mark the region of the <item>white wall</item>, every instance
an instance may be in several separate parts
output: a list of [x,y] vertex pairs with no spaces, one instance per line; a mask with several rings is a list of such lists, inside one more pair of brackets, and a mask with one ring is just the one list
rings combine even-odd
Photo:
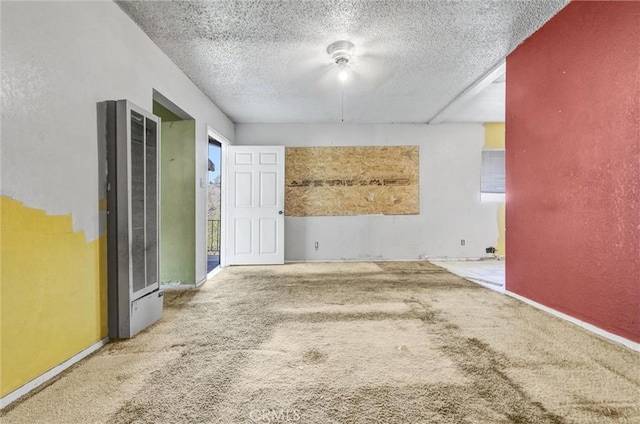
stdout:
[[88,242],[100,235],[98,203],[98,159],[96,103],[105,100],[126,98],[148,111],[152,110],[152,92],[154,88],[196,119],[197,148],[196,239],[197,249],[196,280],[204,278],[206,271],[205,188],[200,187],[199,180],[207,178],[207,124],[230,140],[234,140],[234,125],[139,28],[114,2],[1,2],[2,94],[1,194],[52,214],[72,214],[74,229],[84,231]]
[[[480,176],[480,152],[484,142],[484,130],[481,124],[408,125],[337,124],[237,124],[236,129],[236,144],[251,145],[282,145],[290,147],[337,146],[420,145],[420,214],[400,216],[292,217],[285,217],[285,257],[287,261],[406,259],[415,259],[427,257],[485,257],[485,247],[497,245],[498,233],[495,204],[481,204],[479,200]],[[317,252],[314,247],[316,240],[320,244]],[[466,246],[461,246],[461,239],[466,240]]]

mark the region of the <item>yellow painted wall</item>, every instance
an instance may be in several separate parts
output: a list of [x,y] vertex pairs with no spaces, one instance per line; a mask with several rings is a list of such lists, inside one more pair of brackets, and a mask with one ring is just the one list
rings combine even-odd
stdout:
[[1,256],[0,283],[0,357],[1,363],[0,396],[4,396],[107,336],[108,332],[107,307],[106,239],[104,235],[94,241],[87,243],[83,232],[73,232],[71,215],[57,216],[48,215],[43,211],[27,207],[19,202],[3,196],[0,200],[0,252]]
[[484,123],[485,133],[485,143],[484,148],[488,148],[505,149],[505,123]]
[[[505,149],[505,123],[484,123],[485,133],[485,141],[484,148],[489,149],[493,148],[498,149]],[[505,203],[498,204],[497,220],[499,235],[496,245],[497,254],[500,256],[506,256],[505,229],[506,229],[505,218]]]

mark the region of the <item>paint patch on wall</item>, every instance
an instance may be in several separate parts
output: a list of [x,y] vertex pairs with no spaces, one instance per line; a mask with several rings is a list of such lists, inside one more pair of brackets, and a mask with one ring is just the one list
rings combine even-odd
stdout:
[[382,214],[389,215],[419,214],[419,146],[386,146],[384,147],[324,147],[286,148],[285,177],[285,212],[287,216],[336,216]]
[[0,218],[2,267],[0,271],[1,290],[0,311],[0,356],[2,360],[2,370],[0,382],[0,396],[6,395],[105,337],[107,333],[106,237],[102,236],[87,244],[84,233],[73,231],[71,215],[47,215],[45,211],[27,207],[17,201],[4,196],[0,200]]

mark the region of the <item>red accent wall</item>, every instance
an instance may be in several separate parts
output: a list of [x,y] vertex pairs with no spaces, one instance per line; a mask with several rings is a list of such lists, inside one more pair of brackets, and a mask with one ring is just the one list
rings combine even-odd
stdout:
[[506,240],[509,256],[506,265],[506,282],[508,290],[636,342],[640,342],[640,2],[572,2],[507,57],[506,134],[507,197],[506,216]]

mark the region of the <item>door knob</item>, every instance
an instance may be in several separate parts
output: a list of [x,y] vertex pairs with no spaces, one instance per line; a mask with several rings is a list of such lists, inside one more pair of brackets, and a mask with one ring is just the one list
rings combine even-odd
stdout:
[[279,214],[282,215],[283,213],[283,211],[279,211]]

